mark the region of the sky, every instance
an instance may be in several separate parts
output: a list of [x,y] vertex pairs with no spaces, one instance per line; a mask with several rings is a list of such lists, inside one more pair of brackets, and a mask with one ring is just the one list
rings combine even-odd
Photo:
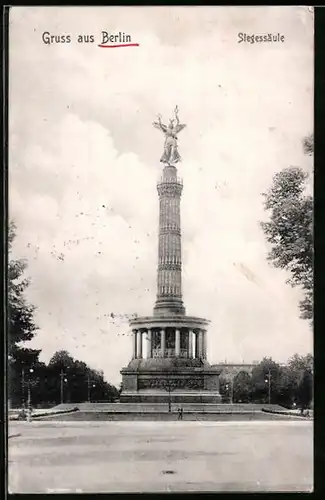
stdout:
[[[283,363],[295,352],[303,354],[313,351],[312,332],[309,322],[299,319],[300,290],[286,285],[287,271],[273,268],[266,259],[269,248],[259,224],[268,217],[263,208],[263,193],[270,187],[274,173],[290,166],[299,166],[312,173],[312,158],[303,154],[301,139],[313,131],[313,14],[308,7],[15,7],[10,11],[9,56],[9,216],[18,226],[11,257],[27,259],[31,284],[25,296],[36,307],[35,320],[40,329],[29,347],[42,349],[40,359],[47,362],[55,351],[63,348],[95,369],[103,370],[106,380],[119,384],[121,368],[129,363],[133,349],[126,314],[151,315],[156,296],[158,201],[156,184],[162,173],[161,158],[164,136],[151,125],[159,112],[167,123],[177,103],[181,122],[188,126],[179,134],[179,149],[182,160],[177,169],[184,183],[181,205],[183,260],[183,297],[188,314],[211,319],[208,335],[208,361],[251,362],[268,355]],[[127,33],[138,47],[100,49],[101,31]],[[284,34],[284,43],[239,43],[238,34]],[[71,43],[44,44],[42,34],[46,31],[53,35],[71,35]],[[94,34],[95,43],[77,43],[78,34]]]

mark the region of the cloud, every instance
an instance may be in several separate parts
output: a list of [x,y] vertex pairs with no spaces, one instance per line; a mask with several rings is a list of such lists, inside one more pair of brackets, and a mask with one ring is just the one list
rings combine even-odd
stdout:
[[[36,321],[41,328],[33,343],[41,348],[45,360],[62,347],[104,372],[109,381],[118,382],[120,368],[129,362],[132,348],[130,338],[119,334],[128,332],[128,323],[107,317],[110,312],[150,314],[155,300],[158,208],[156,185],[161,169],[159,161],[164,138],[151,125],[159,111],[166,120],[176,104],[187,127],[180,135],[180,150],[183,160],[178,170],[184,181],[182,204],[183,258],[183,289],[187,313],[208,317],[212,321],[209,333],[209,357],[212,363],[225,358],[250,361],[268,354],[283,361],[295,351],[306,352],[312,349],[312,336],[308,324],[298,318],[298,303],[302,293],[285,284],[286,272],[271,268],[266,259],[267,247],[258,222],[266,217],[263,209],[261,193],[267,189],[275,172],[290,165],[299,165],[311,172],[312,159],[303,155],[300,139],[312,130],[313,46],[312,20],[306,8],[268,8],[268,15],[259,8],[139,8],[135,9],[121,8],[52,8],[12,8],[10,35],[10,148],[10,214],[19,226],[13,254],[29,259],[28,273],[33,280],[27,296],[37,307]],[[140,45],[139,49],[100,50],[94,45],[44,45],[41,41],[41,32],[62,33],[93,32],[99,36],[101,29],[129,32]],[[287,41],[281,45],[237,45],[237,31],[283,31]]]

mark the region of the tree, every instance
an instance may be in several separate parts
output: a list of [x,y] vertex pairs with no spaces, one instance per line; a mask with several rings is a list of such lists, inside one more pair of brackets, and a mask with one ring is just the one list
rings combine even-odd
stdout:
[[221,375],[219,378],[220,394],[222,397],[222,402],[227,403],[231,402],[232,398],[232,391],[233,383],[232,379],[230,375]]
[[65,370],[64,371],[68,370],[74,365],[75,361],[73,357],[65,350],[60,350],[56,352],[55,352],[49,362],[49,366],[54,366],[61,370]]
[[249,403],[251,400],[252,383],[250,374],[245,371],[241,371],[233,378],[233,398],[234,402]]
[[272,402],[275,402],[280,405],[291,409],[296,398],[296,385],[290,369],[288,366],[282,366],[279,371],[279,375],[276,387],[275,396],[274,394]]
[[302,356],[295,353],[288,361],[286,365],[280,365],[270,358],[265,358],[257,365],[253,368],[251,379],[251,401],[257,403],[267,403],[271,395],[271,403],[291,408],[295,402],[302,408],[306,408],[310,404],[312,399],[313,377],[313,356],[309,354]]
[[290,379],[293,389],[293,398],[298,404],[304,410],[310,403],[312,399],[313,383],[313,357],[310,353],[305,356],[301,356],[296,354],[288,360],[288,370],[290,374]]
[[265,357],[258,365],[256,365],[252,371],[251,381],[252,387],[252,400],[257,403],[269,403],[269,394],[271,397],[271,403],[280,404],[281,396],[280,382],[282,374],[282,369],[279,364],[274,361],[270,358]]
[[63,399],[64,402],[75,403],[89,401],[115,401],[118,397],[118,390],[112,385],[107,383],[104,379],[103,372],[97,371],[90,368],[85,362],[75,359],[66,350],[60,350],[53,354],[47,368],[47,396],[49,400],[58,403]]
[[298,354],[294,354],[288,361],[288,366],[293,373],[299,378],[301,378],[301,374],[306,370],[313,371],[313,358],[312,354],[309,353],[308,355],[302,356]]
[[8,368],[8,387],[12,406],[19,406],[26,400],[26,383],[29,371],[31,369],[35,370],[39,363],[38,359],[40,350],[29,349],[23,347],[15,349],[15,356],[10,360]]
[[[15,358],[18,352],[21,348],[21,343],[30,340],[34,337],[37,327],[34,322],[34,317],[35,307],[31,305],[27,304],[24,294],[30,283],[29,279],[23,276],[28,264],[24,259],[16,260],[9,260],[8,273],[8,301],[9,323],[8,352],[10,358]],[[12,244],[16,234],[16,227],[12,221],[9,225],[8,245],[9,247],[9,257],[12,249]]]
[[33,372],[32,377],[33,384],[31,388],[31,399],[32,407],[45,404],[47,406],[50,400],[49,398],[48,385],[48,368],[46,364],[38,361],[33,367]]
[[8,337],[7,335],[8,349],[9,395],[13,406],[19,405],[23,398],[23,371],[28,369],[38,362],[38,357],[40,350],[29,349],[24,346],[25,342],[32,340],[38,328],[34,322],[34,317],[35,307],[28,304],[25,298],[25,292],[30,282],[24,275],[28,263],[23,259],[18,260],[10,259],[12,249],[12,245],[16,234],[16,226],[12,221],[9,224],[8,239],[9,254],[8,275]]
[[303,147],[305,154],[309,155],[311,156],[314,152],[314,139],[313,134],[310,134],[303,139]]
[[302,378],[298,386],[297,395],[298,403],[302,411],[309,407],[311,403],[313,394],[313,378],[312,374],[310,370],[305,370],[303,374]]
[[[301,318],[312,319],[313,313],[313,200],[311,196],[305,194],[305,187],[308,174],[298,167],[289,167],[275,174],[272,185],[268,192],[263,193],[265,210],[271,214],[268,222],[260,222],[267,240],[272,245],[268,257],[275,267],[286,269],[290,272],[291,276],[287,281],[291,286],[301,286],[304,291],[304,298],[300,303]],[[304,152],[309,155],[313,153],[313,138],[310,136],[304,139]]]

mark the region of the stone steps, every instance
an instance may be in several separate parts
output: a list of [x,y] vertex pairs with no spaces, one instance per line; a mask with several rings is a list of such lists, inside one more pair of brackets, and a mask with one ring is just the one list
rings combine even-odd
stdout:
[[[92,403],[84,402],[86,403],[64,404],[60,404],[51,410],[69,410],[77,407],[79,411],[86,412],[125,413],[168,413],[168,404],[164,403]],[[181,406],[186,413],[196,412],[203,413],[253,413],[260,412],[264,409],[269,409],[273,411],[282,411],[285,409],[278,405],[256,404],[218,404],[184,403],[182,405],[172,404],[172,411],[177,412],[178,407]]]
[[[162,412],[158,413],[154,412],[149,413],[137,412],[126,412],[122,413],[114,412],[102,412],[78,411],[78,412],[54,415],[39,417],[34,420],[45,421],[51,420],[58,421],[83,422],[92,421],[98,422],[113,421],[132,421],[155,422],[164,421],[178,423],[178,416],[177,412],[170,413],[166,412]],[[238,421],[236,422],[253,421],[267,421],[300,420],[304,417],[294,416],[289,416],[281,414],[270,413],[255,411],[257,412],[247,412],[219,413],[185,412],[183,415],[183,421],[200,421],[221,422]]]

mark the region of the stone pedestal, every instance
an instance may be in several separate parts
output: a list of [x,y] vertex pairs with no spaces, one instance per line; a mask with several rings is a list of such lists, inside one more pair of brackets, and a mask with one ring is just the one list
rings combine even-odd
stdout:
[[161,403],[170,401],[180,403],[221,403],[221,397],[219,391],[219,378],[220,372],[212,368],[208,363],[193,359],[191,363],[186,359],[178,361],[172,358],[157,359],[135,360],[122,370],[123,381],[122,384],[123,389],[120,398],[120,402],[145,403]]

